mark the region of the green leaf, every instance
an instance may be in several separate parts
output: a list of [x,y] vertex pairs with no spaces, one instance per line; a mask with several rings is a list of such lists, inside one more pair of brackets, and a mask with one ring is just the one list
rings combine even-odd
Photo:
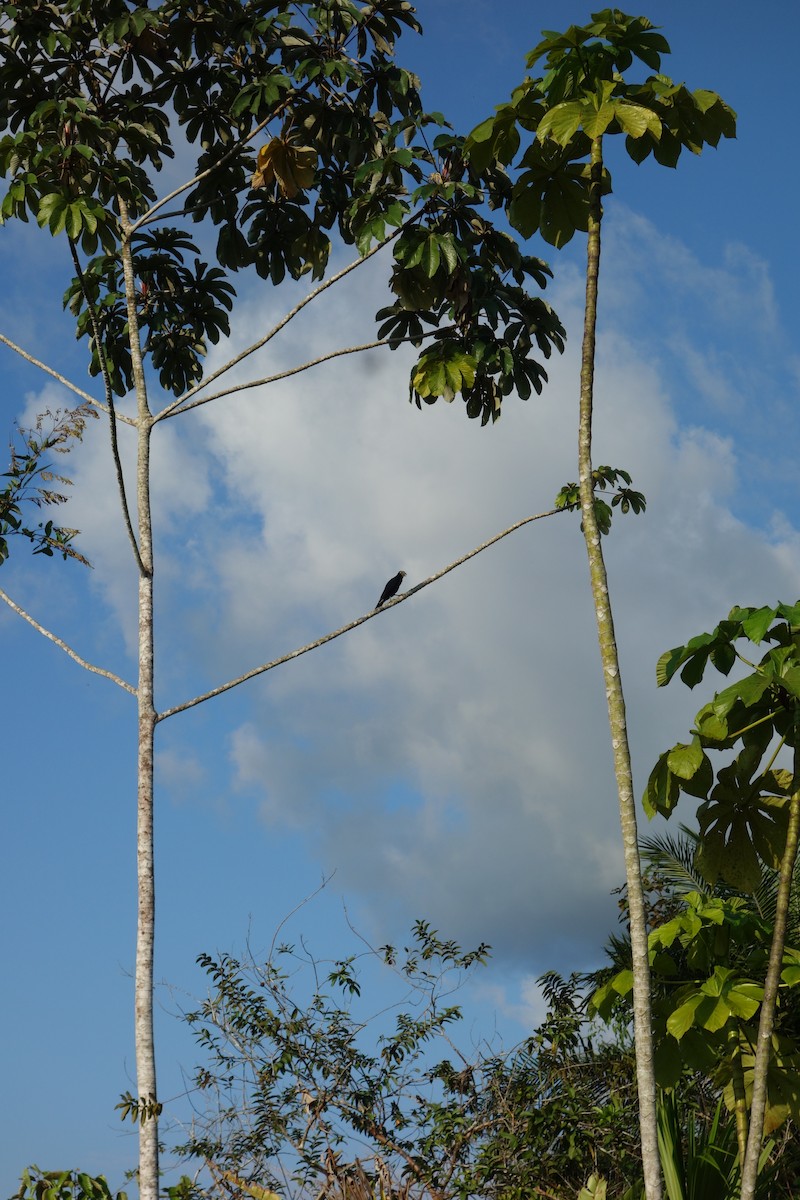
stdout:
[[622,131],[632,138],[638,139],[647,133],[656,140],[660,139],[662,126],[661,121],[655,112],[640,105],[623,100],[619,100],[615,106],[615,117]]
[[679,743],[668,754],[667,761],[668,769],[682,780],[690,780],[700,768],[705,757],[699,739],[695,736],[690,744]]
[[619,972],[611,982],[611,986],[616,993],[621,996],[625,996],[632,992],[634,984],[634,979],[632,970],[626,969]]
[[774,608],[764,607],[752,612],[750,616],[742,620],[742,627],[745,634],[750,640],[757,644],[761,642],[765,634],[772,624],[778,611]]
[[680,791],[678,780],[669,768],[668,760],[669,754],[665,753],[661,755],[649,778],[642,801],[646,813],[651,819],[657,812],[664,816],[669,816],[679,797]]
[[694,865],[709,885],[713,887],[720,877],[725,849],[725,841],[723,832],[717,829],[713,829],[704,833],[699,842],[694,857]]
[[718,694],[712,702],[713,709],[717,716],[724,717],[731,710],[738,699],[748,708],[752,707],[760,700],[764,693],[770,686],[770,680],[760,673],[754,673],[736,682]]
[[728,722],[714,711],[713,704],[709,703],[696,716],[696,727],[702,740],[706,740],[710,742],[721,742],[729,739],[729,727]]
[[761,881],[761,867],[746,824],[742,819],[731,825],[730,836],[721,859],[721,874],[730,884],[739,890],[749,894],[755,893]]
[[691,778],[681,780],[681,790],[693,797],[706,800],[714,783],[714,771],[710,760],[707,755],[703,752],[701,763]]
[[601,137],[617,115],[617,107],[614,103],[609,101],[597,107],[589,105],[584,108],[582,126],[585,134],[591,138]]
[[764,990],[762,986],[749,982],[741,982],[725,990],[725,996],[730,1012],[744,1021],[750,1020],[758,1010],[763,999]]
[[551,138],[560,145],[566,147],[580,127],[584,115],[585,107],[584,103],[580,101],[571,101],[559,104],[550,109],[542,119],[537,130],[539,138]]
[[676,1008],[667,1019],[666,1028],[673,1038],[679,1041],[694,1024],[696,1011],[704,998],[700,995],[696,994],[687,1001]]

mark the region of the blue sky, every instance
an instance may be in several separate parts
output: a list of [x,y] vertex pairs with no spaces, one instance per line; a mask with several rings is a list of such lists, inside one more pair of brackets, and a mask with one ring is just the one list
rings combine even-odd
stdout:
[[[617,813],[584,555],[575,518],[566,516],[526,528],[403,605],[327,647],[159,727],[157,805],[159,1047],[162,1099],[177,1097],[198,1056],[175,1014],[204,991],[197,953],[269,946],[277,924],[330,876],[327,887],[290,919],[322,957],[350,950],[346,915],[372,942],[401,941],[416,916],[466,944],[492,943],[493,964],[464,995],[475,1027],[521,1038],[540,1008],[533,980],[550,967],[566,972],[595,964],[616,916],[612,890],[622,879]],[[673,44],[664,72],[719,92],[739,112],[738,139],[670,171],[613,160],[603,257],[596,460],[627,468],[649,499],[646,516],[618,521],[607,547],[639,792],[656,754],[682,736],[703,696],[655,688],[654,664],[661,651],[716,623],[732,605],[794,600],[800,595],[796,465],[800,443],[795,169],[789,131],[800,10],[779,4],[697,3],[661,0],[644,9]],[[404,567],[411,585],[521,517],[548,508],[560,484],[575,477],[575,418],[584,243],[577,237],[564,253],[533,244],[557,274],[548,294],[571,336],[542,398],[508,404],[496,428],[479,430],[454,403],[419,412],[406,402],[408,359],[382,352],[218,403],[163,425],[154,461],[158,557],[158,705],[165,708],[311,639],[372,607],[387,577]],[[0,1132],[0,1185],[9,1196],[24,1165],[79,1165],[119,1183],[137,1151],[112,1106],[133,1083],[132,978],[135,920],[134,702],[107,681],[86,673],[2,605],[4,820],[2,859],[4,1040],[0,1063],[10,1110]],[[88,658],[134,680],[135,579],[118,517],[102,421],[67,462],[76,486],[68,515],[95,570],[13,552],[0,587]],[[397,53],[422,76],[425,102],[468,130],[508,96],[540,31],[588,19],[580,4],[419,0],[425,36]],[[65,246],[27,227],[0,229],[0,330],[86,387],[85,360],[59,307],[70,274]],[[380,263],[357,275],[334,303],[312,310],[271,353],[270,372],[334,345],[366,340],[384,288]],[[212,366],[227,360],[301,295],[251,281],[242,287],[231,345],[214,350]],[[66,394],[3,349],[3,422],[67,402]]]

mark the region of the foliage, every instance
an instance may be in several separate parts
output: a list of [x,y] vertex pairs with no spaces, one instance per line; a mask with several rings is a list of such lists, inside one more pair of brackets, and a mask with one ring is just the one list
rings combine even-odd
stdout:
[[[418,921],[411,944],[401,952],[389,947],[323,965],[291,946],[278,947],[266,964],[199,957],[214,986],[205,1004],[186,1018],[209,1057],[194,1079],[206,1109],[198,1112],[192,1136],[180,1151],[204,1160],[217,1193],[230,1194],[230,1184],[258,1200],[267,1189],[283,1196],[314,1194],[372,1196],[488,1197],[517,1200],[542,1192],[574,1196],[594,1170],[633,1200],[641,1168],[629,1094],[633,1085],[630,1047],[595,1046],[586,1031],[577,976],[565,981],[553,973],[541,980],[549,1014],[527,1042],[507,1053],[484,1047],[459,1050],[457,1035],[461,1012],[449,999],[470,968],[485,959],[487,946],[467,953]],[[385,988],[387,967],[402,986],[402,996],[387,1003],[368,999],[372,990]]]
[[[695,1111],[682,1111],[674,1091],[659,1095],[659,1146],[668,1200],[702,1200],[713,1195],[720,1200],[736,1200],[739,1194],[739,1176],[735,1127],[723,1121],[723,1103],[719,1100],[710,1123],[698,1121]],[[760,1200],[768,1200],[773,1179],[764,1174],[759,1193]],[[764,1149],[765,1164],[772,1148],[771,1144]]]
[[[670,815],[682,791],[699,800],[700,843],[695,861],[698,869],[711,886],[720,878],[739,890],[753,894],[761,879],[761,863],[777,870],[782,854],[794,772],[775,766],[780,750],[796,746],[795,715],[800,692],[800,605],[778,605],[774,607],[736,608],[713,630],[661,655],[657,667],[657,683],[663,687],[678,673],[690,688],[700,682],[709,663],[726,677],[738,661],[752,670],[732,683],[698,711],[689,743],[680,743],[661,755],[650,776],[642,801],[648,814]],[[755,645],[775,643],[756,664],[737,646],[743,640]],[[714,771],[707,751],[727,752],[738,747],[734,760]]]
[[141,1099],[135,1097],[127,1091],[121,1095],[120,1100],[114,1108],[120,1112],[120,1120],[130,1119],[134,1125],[140,1120],[143,1125],[149,1120],[157,1119],[163,1110],[163,1105],[151,1098]]
[[[632,479],[627,471],[605,465],[601,465],[592,471],[593,490],[604,491],[608,488],[614,489],[610,506],[605,498],[596,496],[594,502],[595,517],[599,532],[604,535],[610,532],[614,508],[618,506],[624,515],[631,511],[636,514],[644,512],[646,508],[646,500],[643,494],[631,488]],[[571,482],[562,486],[555,499],[555,508],[576,509],[580,507],[580,492],[578,483]]]
[[104,1176],[92,1176],[79,1171],[43,1171],[36,1166],[30,1166],[22,1172],[20,1189],[11,1200],[127,1200],[127,1195],[125,1191],[112,1192]]
[[[423,111],[417,78],[393,57],[399,34],[420,29],[408,0],[297,1],[166,0],[154,7],[131,9],[125,0],[63,0],[59,4],[3,5],[5,53],[0,70],[0,172],[9,182],[0,206],[2,220],[35,218],[41,227],[69,238],[77,271],[63,299],[92,350],[91,370],[118,396],[133,387],[133,360],[127,332],[134,314],[149,365],[163,390],[178,399],[200,387],[207,348],[229,334],[237,273],[250,266],[266,281],[324,279],[335,237],[365,255],[383,243],[394,242],[391,287],[396,299],[378,312],[379,336],[390,346],[433,339],[412,372],[411,397],[419,404],[462,394],[469,415],[485,422],[498,418],[503,398],[515,390],[525,399],[547,379],[541,359],[563,346],[564,330],[545,300],[526,293],[529,282],[542,289],[550,272],[540,259],[521,254],[512,238],[494,228],[484,208],[500,204],[511,183],[492,163],[478,171],[463,160],[463,139],[449,131],[442,115]],[[169,159],[192,160],[191,180],[159,202],[155,182]],[[137,288],[133,314],[126,292],[123,245],[132,250]]]
[[[210,1060],[196,1075],[197,1094],[210,1100],[208,1116],[199,1116],[192,1137],[181,1150],[245,1179],[279,1192],[316,1190],[333,1162],[339,1172],[354,1166],[353,1145],[370,1147],[369,1170],[378,1171],[376,1154],[394,1179],[408,1172],[415,1188],[445,1188],[479,1125],[473,1106],[474,1087],[470,1061],[460,1056],[454,1066],[448,1030],[461,1018],[460,1008],[447,1001],[469,967],[485,960],[488,946],[464,953],[455,943],[442,941],[424,922],[416,923],[412,945],[399,952],[391,946],[335,961],[325,968],[294,946],[282,945],[264,965],[243,964],[227,955],[217,959],[202,954],[198,960],[212,979],[213,993],[187,1020]],[[401,980],[408,1005],[365,1014],[362,993],[364,969],[378,961]]]
[[[794,854],[786,863],[788,823],[797,804],[797,758],[800,723],[800,605],[734,609],[714,630],[660,656],[656,679],[663,686],[679,672],[690,688],[700,682],[709,663],[726,677],[737,662],[750,670],[725,688],[697,713],[690,743],[680,743],[661,756],[649,779],[643,802],[649,812],[670,815],[682,790],[701,801],[698,816],[700,830],[694,866],[711,888],[719,882],[741,895],[708,900],[698,895],[681,921],[654,933],[665,949],[678,940],[687,951],[700,979],[677,990],[666,1028],[682,1044],[689,1033],[689,1052],[717,1052],[728,1107],[747,1101],[754,1083],[756,1030],[768,969],[775,961],[777,1007],[771,1032],[764,1131],[777,1130],[787,1117],[800,1118],[800,1044],[795,1023],[786,1017],[797,1005],[792,993],[800,981],[800,929],[796,923],[797,900],[785,907],[789,920],[776,945],[777,909],[758,911],[744,899],[763,891],[764,872],[794,871]],[[756,663],[741,642],[770,646]],[[789,770],[777,765],[780,753],[790,748],[795,754]],[[726,763],[714,769],[708,752],[725,753]]]
[[[656,1065],[662,1086],[673,1086],[683,1067],[708,1072],[724,1090],[726,1103],[743,1121],[761,1070],[766,1086],[764,1129],[767,1134],[800,1115],[800,1051],[796,991],[800,978],[800,931],[797,892],[787,888],[795,870],[800,717],[800,605],[735,608],[711,633],[704,633],[660,656],[656,679],[662,687],[678,674],[690,688],[699,684],[709,664],[726,677],[738,663],[747,669],[698,711],[690,738],[662,754],[650,776],[644,796],[645,811],[670,816],[682,791],[699,800],[699,831],[691,870],[699,886],[685,889],[679,911],[651,930],[650,959],[657,992],[656,1019],[662,1038]],[[608,1012],[627,989],[622,973],[602,986],[594,1000],[598,1012]],[[757,1071],[757,1049],[767,1019],[769,1058]],[[781,755],[793,752],[788,767],[779,766]],[[722,754],[722,762],[715,767],[711,755]],[[753,649],[768,646],[759,658]],[[791,845],[787,831],[795,829]]]
[[[761,883],[753,895],[739,893],[719,878],[711,888],[695,866],[699,835],[683,825],[679,839],[664,833],[641,841],[640,850],[644,864],[653,964],[652,978],[657,1039],[657,1070],[662,1089],[659,1095],[659,1139],[668,1197],[687,1195],[717,1194],[704,1189],[703,1176],[736,1160],[736,1138],[734,1122],[725,1123],[717,1109],[721,1096],[733,1108],[730,1081],[733,1039],[716,1038],[714,1045],[705,1047],[691,1028],[676,1044],[665,1023],[675,1009],[676,995],[688,980],[703,982],[699,963],[722,960],[723,947],[728,946],[729,960],[744,966],[762,963],[776,907],[777,872],[763,866]],[[587,977],[590,1012],[600,1013],[616,1039],[629,1020],[630,940],[624,935],[612,935],[606,946],[609,965]],[[795,1125],[791,1117],[766,1142],[762,1150],[757,1196],[793,1198],[800,1165]],[[705,924],[691,937],[695,913],[705,905],[710,914],[725,912],[725,903],[733,903],[740,925],[734,938],[722,926]],[[780,1037],[796,1039],[800,1029],[800,1009],[795,992],[785,992],[780,1012]],[[795,888],[792,905],[791,937],[796,939],[800,930],[800,890]],[[734,1171],[719,1194],[739,1197],[739,1164]],[[676,928],[681,931],[669,947],[669,960],[660,948]],[[620,901],[621,920],[627,921],[627,904],[624,893]]]
[[47,485],[56,484],[63,488],[71,485],[69,479],[52,471],[46,457],[52,451],[59,454],[68,453],[75,439],[81,440],[87,419],[97,415],[87,404],[72,410],[46,411],[38,416],[33,429],[18,429],[21,446],[10,443],[10,468],[0,476],[5,482],[0,489],[0,566],[9,556],[8,538],[15,535],[26,538],[33,547],[33,554],[41,554],[51,557],[57,551],[64,559],[71,558],[90,566],[72,543],[79,531],[56,525],[52,519],[32,525],[25,521],[24,506],[29,505],[39,509],[56,506],[66,502],[67,495]]
[[[526,238],[538,231],[545,241],[559,248],[569,242],[576,232],[589,229],[591,171],[589,158],[592,140],[612,134],[624,134],[627,154],[639,164],[652,154],[659,164],[675,168],[683,148],[699,155],[705,144],[716,146],[721,137],[735,137],[735,113],[715,93],[702,88],[693,92],[661,74],[661,56],[671,51],[668,42],[647,19],[609,8],[593,14],[592,21],[583,27],[571,26],[563,35],[548,30],[526,59],[529,70],[544,60],[544,75],[526,78],[512,93],[511,101],[497,107],[494,115],[471,132],[465,149],[476,170],[493,161],[506,165],[515,161],[519,171],[508,200],[509,221]],[[652,71],[642,82],[632,83],[624,77],[636,61]],[[611,175],[603,166],[602,192],[611,191]],[[519,158],[521,130],[533,136]]]
[[608,1186],[610,1196],[632,1200],[641,1194],[641,1154],[636,1123],[635,1084],[632,1045],[623,1028],[614,1040],[597,1041],[586,1020],[585,977],[573,973],[567,980],[551,970],[538,981],[549,1009],[543,1022],[518,1050],[496,1061],[484,1099],[484,1108],[491,1131],[480,1149],[474,1173],[476,1195],[489,1194],[505,1200],[524,1200],[532,1194],[575,1196],[585,1183],[587,1188]]

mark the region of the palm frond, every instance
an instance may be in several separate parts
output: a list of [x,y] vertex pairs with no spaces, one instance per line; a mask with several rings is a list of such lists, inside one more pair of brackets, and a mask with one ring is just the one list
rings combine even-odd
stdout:
[[698,891],[703,894],[707,894],[708,886],[694,866],[694,860],[698,839],[697,834],[682,824],[679,837],[665,834],[640,839],[640,856],[648,867],[657,872],[664,882],[672,888],[676,895],[684,895],[692,891]]

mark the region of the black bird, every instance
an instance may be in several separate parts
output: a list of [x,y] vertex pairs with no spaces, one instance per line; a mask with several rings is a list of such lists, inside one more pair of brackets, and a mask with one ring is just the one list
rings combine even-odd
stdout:
[[394,597],[398,592],[402,582],[406,575],[406,572],[401,570],[387,582],[376,606],[376,610],[380,608],[386,601]]

